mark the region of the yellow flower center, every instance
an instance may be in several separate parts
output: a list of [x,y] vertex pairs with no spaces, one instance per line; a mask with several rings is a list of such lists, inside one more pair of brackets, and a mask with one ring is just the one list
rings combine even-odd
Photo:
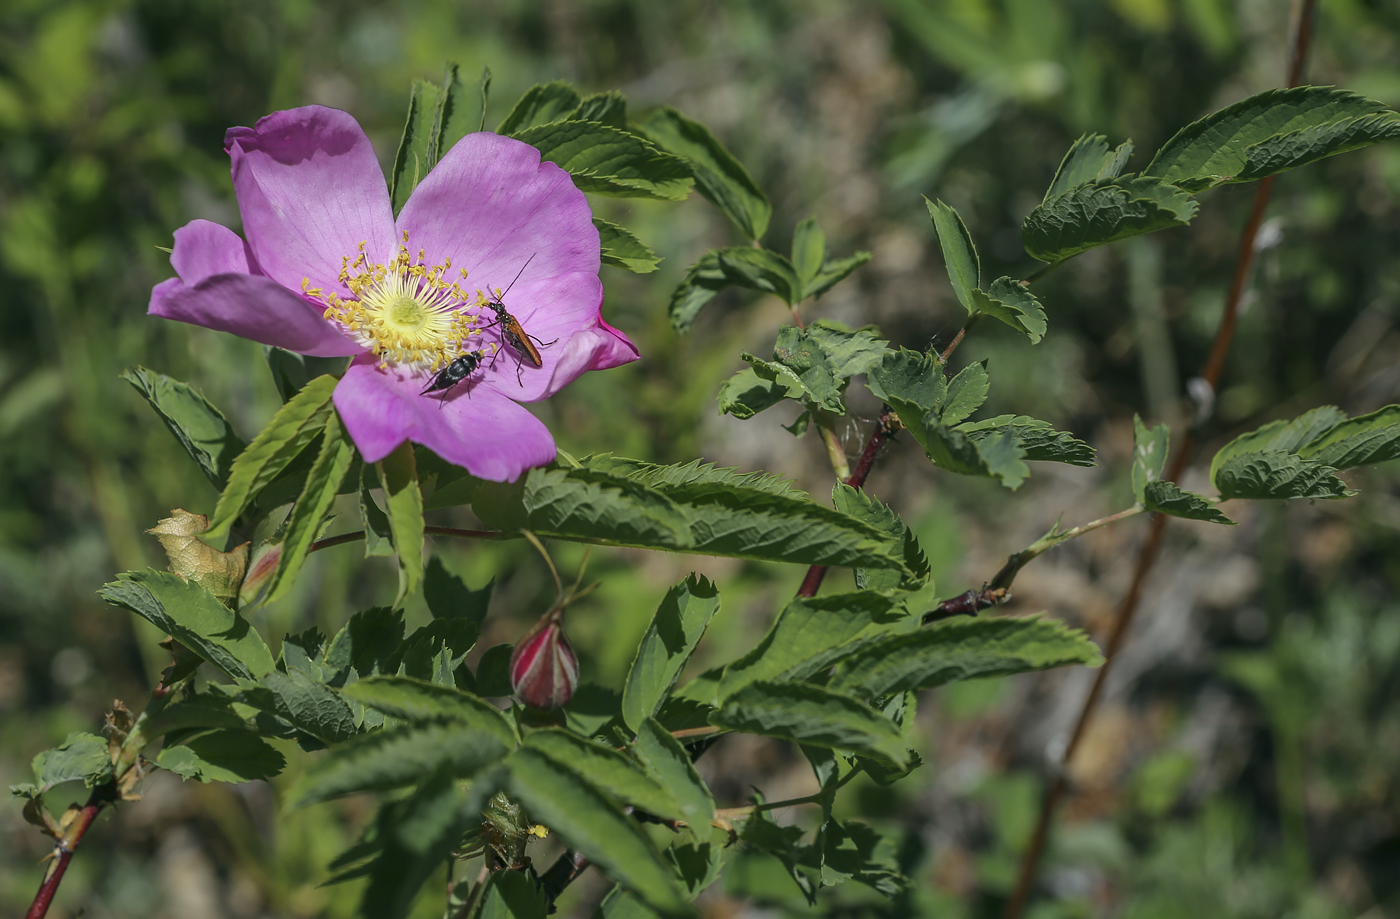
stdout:
[[324,317],[337,323],[365,348],[381,358],[380,366],[402,365],[435,373],[466,350],[467,337],[477,334],[477,314],[468,312],[468,306],[480,310],[487,300],[481,291],[468,292],[460,286],[468,274],[463,268],[457,280],[448,280],[452,260],[446,258],[441,265],[427,265],[423,250],[412,256],[407,247],[408,237],[406,232],[395,256],[385,264],[369,264],[362,241],[355,256],[344,256],[338,279],[352,293],[349,298],[311,286],[304,278],[302,292],[327,304]]

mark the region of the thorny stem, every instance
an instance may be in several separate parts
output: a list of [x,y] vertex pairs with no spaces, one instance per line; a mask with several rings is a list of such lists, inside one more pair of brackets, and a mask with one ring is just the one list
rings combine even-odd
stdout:
[[[844,479],[844,484],[857,488],[862,487],[872,468],[880,449],[893,433],[892,412],[886,405],[880,413],[877,424],[871,433],[856,465],[849,476]],[[827,566],[815,565],[810,567],[797,593],[798,597],[811,597],[815,596],[827,571]]]
[[[1105,661],[1096,674],[1089,693],[1085,699],[1055,777],[1044,793],[1037,822],[1019,869],[1017,883],[1003,915],[1005,919],[1019,919],[1027,901],[1060,799],[1068,788],[1067,770],[1102,694],[1118,652],[1131,625],[1148,574],[1156,558],[1168,517],[1156,513],[1141,549],[1128,593],[1120,604],[1104,652]],[[1242,300],[1255,253],[1255,240],[1273,188],[1273,177],[1267,177],[1258,184],[1249,218],[1242,232],[1230,291],[1222,314],[1212,351],[1200,377],[1216,392],[1237,325]],[[1316,8],[1316,0],[1303,0],[1294,36],[1287,81],[1288,88],[1299,85],[1307,55]],[[1194,447],[1194,428],[1187,428],[1165,478],[1170,482],[1179,478]]]
[[167,684],[164,679],[153,691],[151,700],[132,726],[118,752],[111,780],[93,789],[79,813],[56,840],[51,862],[24,919],[44,919],[74,853],[103,809],[121,799],[126,779],[133,768],[138,768],[139,756],[146,743],[142,730],[143,723],[164,708],[177,684]]

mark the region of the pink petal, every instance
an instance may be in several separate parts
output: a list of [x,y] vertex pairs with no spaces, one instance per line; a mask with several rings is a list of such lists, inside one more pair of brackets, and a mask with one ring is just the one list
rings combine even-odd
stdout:
[[[604,369],[637,359],[637,350],[628,339],[601,319],[599,309],[603,296],[603,286],[596,273],[589,275],[575,273],[518,284],[505,299],[506,307],[533,339],[543,364],[538,369],[500,338],[500,326],[483,327],[480,337],[473,336],[471,348],[478,342],[496,344],[498,354],[481,374],[485,384],[517,401],[530,402],[549,397],[588,370]],[[483,313],[487,322],[497,322],[489,309]]]
[[256,264],[244,240],[230,229],[206,220],[197,219],[174,231],[175,244],[171,256],[171,263],[179,276],[187,285],[193,285],[213,275],[233,273],[246,274],[257,273],[252,266]]
[[385,181],[371,144],[357,122],[348,113],[320,106],[309,106],[275,113],[261,119],[254,128],[234,127],[226,133],[225,146],[232,159],[232,174],[247,239],[262,271],[288,288],[299,290],[305,277],[314,287],[342,290],[337,280],[344,256],[355,257],[358,244],[365,241],[370,262],[382,262],[394,251],[395,241],[392,209]]
[[398,217],[398,229],[409,233],[411,251],[423,248],[432,264],[451,256],[454,269],[465,268],[470,272],[464,287],[505,288],[529,261],[528,268],[519,283],[571,273],[596,276],[600,266],[599,237],[586,199],[566,172],[553,163],[541,162],[537,149],[517,140],[488,133],[476,133],[462,138],[416,188]]
[[308,355],[323,357],[347,356],[363,352],[364,348],[348,339],[322,317],[323,310],[269,278],[246,274],[214,274],[189,287],[179,278],[168,279],[153,288],[148,314],[230,333],[265,344]]
[[420,395],[428,377],[395,367],[380,369],[373,355],[362,355],[354,360],[332,396],[341,419],[366,462],[378,462],[406,440],[426,446],[447,461],[463,467],[480,478],[496,481],[514,481],[527,469],[552,462],[556,453],[553,439],[545,425],[518,404],[490,389],[479,385],[474,374],[443,397]]

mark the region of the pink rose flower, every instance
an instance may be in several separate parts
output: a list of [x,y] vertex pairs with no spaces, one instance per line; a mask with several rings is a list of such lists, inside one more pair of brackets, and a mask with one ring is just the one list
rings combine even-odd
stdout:
[[[306,355],[353,358],[332,399],[365,462],[377,462],[408,439],[484,479],[512,482],[527,469],[552,462],[556,452],[549,430],[519,403],[546,399],[588,370],[606,369],[637,359],[636,347],[601,318],[600,245],[588,204],[567,173],[522,142],[485,132],[463,137],[418,185],[395,221],[386,183],[367,136],[350,114],[316,105],[270,114],[251,128],[231,128],[225,140],[246,240],[223,226],[199,219],[176,231],[171,263],[178,275],[154,287],[148,313],[234,334]],[[528,333],[543,342],[540,368],[503,342],[494,311],[487,304],[523,269],[504,303]],[[422,392],[456,357],[479,350],[483,359],[462,382],[444,392]]]

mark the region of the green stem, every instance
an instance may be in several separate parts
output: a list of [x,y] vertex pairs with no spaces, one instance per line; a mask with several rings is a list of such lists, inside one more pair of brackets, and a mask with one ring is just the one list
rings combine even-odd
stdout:
[[1030,284],[1041,279],[1063,264],[1068,258],[1045,265],[1025,279],[1023,283]]
[[1002,568],[988,584],[994,588],[1008,588],[1020,570],[1027,564],[1049,549],[1099,528],[1146,512],[1146,508],[1141,505],[1136,505],[1132,507],[1108,516],[1091,521],[1066,531],[1052,533],[1038,540],[1025,549],[1010,556]]

